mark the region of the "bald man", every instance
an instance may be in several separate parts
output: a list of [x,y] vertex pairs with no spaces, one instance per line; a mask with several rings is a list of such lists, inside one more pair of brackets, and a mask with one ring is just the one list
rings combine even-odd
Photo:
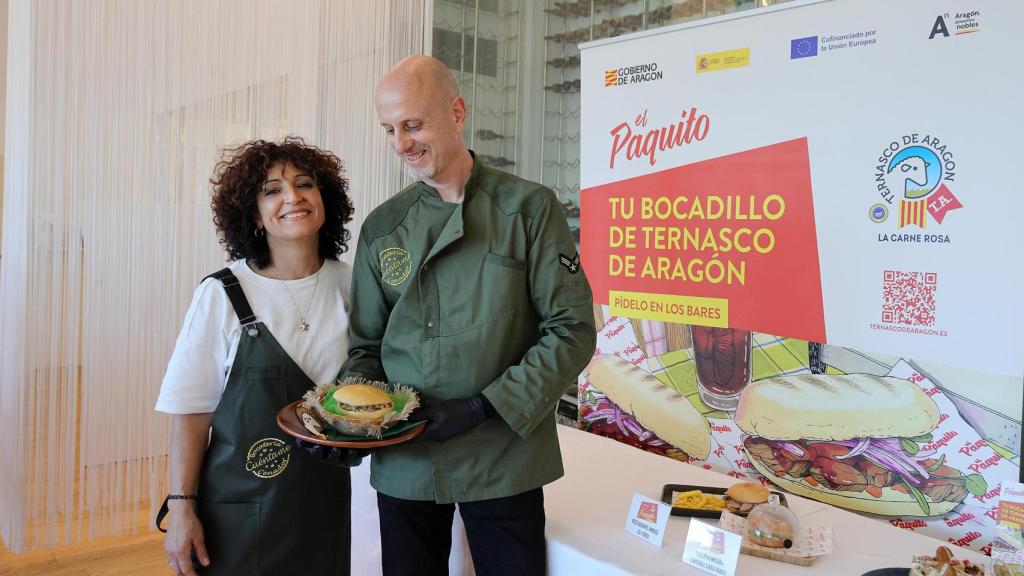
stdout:
[[414,442],[378,450],[373,456],[371,482],[378,492],[384,575],[446,574],[455,505],[460,509],[477,575],[545,573],[543,486],[563,475],[553,415],[558,399],[591,358],[596,340],[590,287],[581,268],[574,240],[555,195],[547,188],[481,164],[462,140],[467,108],[448,69],[435,58],[410,55],[384,76],[375,93],[376,112],[390,144],[417,180],[371,213],[362,226],[355,258],[351,297],[349,358],[341,374],[409,384],[419,391],[424,405],[412,418],[428,421],[423,435]]

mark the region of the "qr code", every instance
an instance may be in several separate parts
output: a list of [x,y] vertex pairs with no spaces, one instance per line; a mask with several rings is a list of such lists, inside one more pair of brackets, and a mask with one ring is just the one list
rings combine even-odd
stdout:
[[932,272],[906,272],[886,270],[883,275],[883,287],[882,321],[888,323],[896,323],[920,326],[933,326],[935,322],[937,274]]

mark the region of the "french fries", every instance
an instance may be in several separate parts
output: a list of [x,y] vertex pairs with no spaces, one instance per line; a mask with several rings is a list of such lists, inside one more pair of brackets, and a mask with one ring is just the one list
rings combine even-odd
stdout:
[[673,499],[673,507],[695,509],[719,511],[723,510],[725,506],[724,500],[721,496],[710,494],[706,494],[699,490],[692,490],[684,492],[675,492]]

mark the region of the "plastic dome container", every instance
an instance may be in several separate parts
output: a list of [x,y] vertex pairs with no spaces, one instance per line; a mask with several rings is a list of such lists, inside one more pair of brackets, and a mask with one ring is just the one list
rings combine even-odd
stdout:
[[749,514],[747,518],[747,536],[749,541],[762,546],[774,548],[790,548],[795,544],[800,533],[800,525],[797,516],[787,507],[773,503],[758,505]]

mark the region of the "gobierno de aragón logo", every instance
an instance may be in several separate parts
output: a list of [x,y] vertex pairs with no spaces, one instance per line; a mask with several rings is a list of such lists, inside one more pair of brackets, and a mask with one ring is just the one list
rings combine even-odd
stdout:
[[664,126],[648,128],[648,110],[645,109],[634,117],[632,122],[621,122],[610,131],[612,142],[608,167],[614,171],[617,158],[624,156],[627,161],[646,157],[651,167],[657,163],[657,153],[704,140],[708,136],[710,129],[710,117],[694,107],[680,111],[680,118]]

